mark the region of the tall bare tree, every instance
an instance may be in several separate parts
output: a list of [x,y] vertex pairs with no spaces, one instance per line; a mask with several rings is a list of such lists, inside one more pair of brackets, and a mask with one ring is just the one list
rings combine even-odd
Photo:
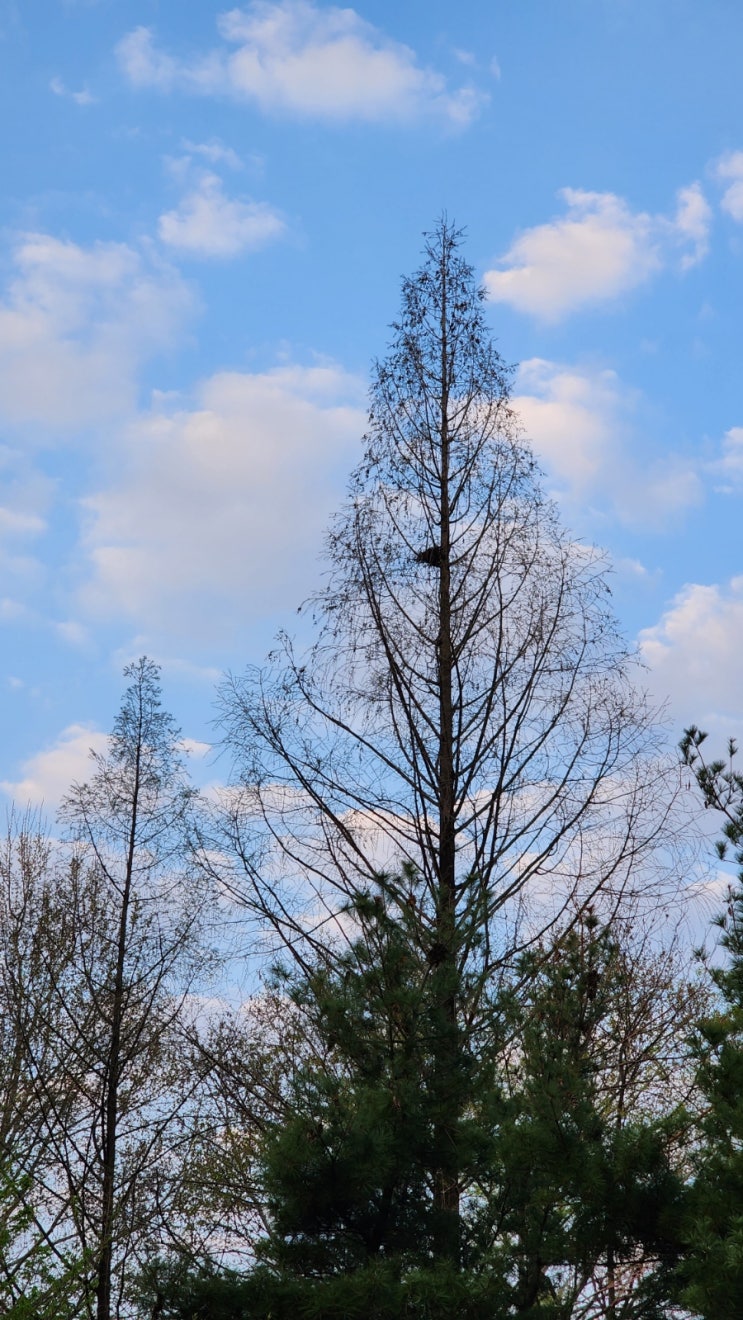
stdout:
[[386,864],[388,908],[415,915],[415,938],[437,989],[436,1077],[437,1165],[430,1170],[431,1193],[438,1212],[437,1255],[459,1259],[461,1175],[456,1126],[467,1104],[466,1054],[475,1047],[489,979],[518,948],[598,900],[609,911],[629,885],[650,884],[649,858],[667,819],[651,717],[631,684],[631,659],[614,625],[602,557],[569,538],[540,488],[538,470],[509,404],[509,372],[490,340],[472,271],[460,253],[461,235],[444,220],[427,240],[423,266],[403,283],[402,310],[387,359],[375,366],[364,456],[351,479],[349,498],[330,528],[326,586],[311,602],[318,640],[301,656],[284,636],[268,668],[231,681],[223,692],[224,725],[242,789],[226,803],[227,827],[238,861],[234,888],[301,961],[311,943],[328,942],[342,930],[341,908],[362,898]]

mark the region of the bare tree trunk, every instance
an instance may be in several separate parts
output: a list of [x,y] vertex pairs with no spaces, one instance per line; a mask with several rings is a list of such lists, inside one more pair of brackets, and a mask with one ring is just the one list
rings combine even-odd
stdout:
[[91,1276],[86,1303],[95,1320],[109,1320],[118,1315],[127,1280],[127,1262],[147,1244],[154,1250],[168,1201],[163,1181],[177,1182],[177,1169],[167,1172],[169,1133],[176,1135],[176,1121],[189,1100],[189,1085],[175,1039],[186,990],[205,962],[200,923],[207,898],[202,879],[190,871],[189,827],[193,799],[179,751],[180,730],[161,708],[158,668],[145,658],[124,670],[131,678],[105,754],[93,754],[94,772],[88,783],[74,786],[61,808],[74,842],[77,892],[74,936],[78,965],[74,1007],[60,1042],[73,1061],[82,1102],[76,1125],[59,1134],[59,1161],[68,1183],[77,1236],[91,1260]]
[[456,927],[457,922],[455,788],[452,676],[450,492],[449,391],[447,278],[448,253],[442,243],[440,270],[440,507],[438,675],[439,697],[439,747],[438,756],[439,822],[438,897],[436,915],[436,939],[439,961],[435,973],[441,988],[441,1038],[437,1053],[439,1097],[445,1112],[434,1140],[442,1162],[434,1172],[435,1205],[438,1212],[436,1254],[459,1263],[459,1175],[457,1155],[458,1097],[458,1009]]
[[102,1200],[100,1234],[101,1248],[97,1271],[96,1302],[96,1320],[111,1320],[111,1282],[113,1251],[117,1138],[120,1098],[121,1038],[124,1009],[126,959],[128,950],[128,932],[133,873],[138,827],[138,813],[142,748],[142,708],[140,691],[139,698],[139,725],[136,745],[131,800],[131,821],[121,897],[111,1018],[111,1033],[104,1106],[105,1117],[102,1144]]
[[607,1303],[606,1320],[616,1320],[616,1289],[615,1268],[614,1251],[610,1248],[607,1254]]

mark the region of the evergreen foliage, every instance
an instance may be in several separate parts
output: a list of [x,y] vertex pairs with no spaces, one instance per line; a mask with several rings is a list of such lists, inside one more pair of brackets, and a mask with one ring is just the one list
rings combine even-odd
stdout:
[[526,956],[520,969],[527,991],[516,1001],[513,1018],[517,1075],[507,1109],[493,1136],[502,1190],[498,1201],[502,1274],[511,1281],[505,1314],[566,1318],[578,1314],[606,1317],[655,1317],[665,1313],[658,1307],[668,1266],[676,1259],[677,1224],[683,1188],[673,1160],[680,1116],[670,1110],[660,1115],[625,1110],[618,1071],[622,1047],[615,1048],[617,1001],[637,994],[632,965],[613,931],[589,915],[548,949],[538,948]]
[[515,1316],[568,1320],[580,1300],[587,1315],[659,1320],[657,1278],[672,1259],[681,1184],[670,1163],[674,1126],[669,1118],[618,1115],[603,1047],[626,964],[611,933],[590,916],[549,947],[533,948],[491,995],[488,1030],[460,1057],[461,1084],[466,1090],[456,1131],[461,1193],[461,1262],[457,1268],[436,1254],[436,1201],[430,1171],[445,1157],[434,1148],[441,1132],[434,1052],[438,1000],[430,974],[402,922],[389,914],[382,877],[376,892],[349,912],[358,936],[336,963],[320,960],[309,971],[280,978],[319,1048],[294,1081],[289,1118],[268,1130],[263,1147],[263,1180],[271,1230],[258,1248],[259,1261],[246,1278],[233,1273],[161,1271],[156,1280],[166,1314],[190,1320],[205,1316],[355,1320],[365,1316],[426,1318]]
[[719,943],[726,956],[724,964],[709,969],[720,998],[719,1008],[701,1021],[693,1043],[698,1065],[698,1082],[706,1105],[702,1116],[685,1230],[685,1258],[679,1272],[681,1301],[705,1320],[729,1320],[743,1313],[743,777],[735,767],[736,745],[730,740],[727,760],[706,761],[702,748],[707,735],[692,725],[681,743],[684,759],[694,772],[706,806],[722,813],[724,821],[718,855],[723,861],[731,850],[738,869],[737,883],[730,889],[725,910],[718,919]]

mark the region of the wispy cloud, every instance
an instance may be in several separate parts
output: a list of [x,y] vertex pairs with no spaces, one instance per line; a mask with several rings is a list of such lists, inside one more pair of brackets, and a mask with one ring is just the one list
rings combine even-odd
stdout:
[[725,483],[717,488],[729,492],[740,488],[743,484],[743,427],[736,426],[727,430],[723,437],[720,457],[707,465],[712,477]]
[[207,142],[194,142],[184,138],[182,145],[185,151],[204,159],[212,165],[225,165],[237,172],[243,168],[243,161],[235,150],[217,139],[212,139]]
[[567,213],[521,234],[495,266],[486,272],[484,280],[489,297],[547,321],[556,321],[579,309],[616,299],[642,284],[661,269],[676,264],[683,271],[702,260],[707,251],[711,211],[698,182],[679,190],[675,214],[667,216],[632,211],[624,199],[612,193],[598,193],[566,188],[561,193]]
[[641,401],[612,370],[573,366],[533,358],[520,365],[513,404],[546,469],[556,495],[567,508],[572,521],[608,520],[660,529],[681,512],[701,501],[703,489],[695,464],[688,458],[666,453],[650,460],[637,444],[635,410]]
[[[42,561],[43,548],[37,544],[48,530],[50,509],[56,483],[33,468],[28,454],[24,449],[0,445],[0,574],[6,604],[0,611],[0,621],[15,617],[29,619],[26,602],[43,582],[47,571]],[[14,600],[14,606],[8,607],[7,600]]]
[[286,222],[276,210],[266,203],[227,197],[221,179],[213,173],[205,173],[196,186],[186,193],[177,208],[160,215],[157,232],[164,243],[194,256],[210,258],[230,258],[247,251],[253,251],[282,236],[286,230]]
[[59,77],[53,77],[50,82],[49,86],[54,95],[71,100],[79,106],[86,107],[96,103],[97,99],[86,87],[77,91],[69,89]]
[[308,0],[256,0],[245,8],[223,12],[217,23],[222,45],[189,61],[160,50],[149,27],[137,27],[118,44],[117,53],[121,68],[133,87],[177,90],[206,95],[226,95],[255,103],[262,111],[330,121],[358,120],[371,122],[413,120],[434,115],[456,127],[464,127],[473,119],[487,98],[472,85],[451,89],[442,73],[421,66],[412,48],[393,40],[351,8],[321,7]]
[[726,185],[723,194],[720,205],[722,209],[736,221],[743,222],[743,151],[731,151],[722,156],[716,163],[713,170],[715,177]]

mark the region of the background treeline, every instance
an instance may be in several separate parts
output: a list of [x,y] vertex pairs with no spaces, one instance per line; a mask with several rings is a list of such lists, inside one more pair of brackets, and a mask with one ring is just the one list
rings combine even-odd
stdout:
[[[30,818],[12,819],[0,858],[0,1314],[15,1317],[323,1318],[613,1320],[743,1316],[743,891],[731,888],[711,968],[690,956],[680,932],[694,846],[690,801],[719,811],[723,843],[743,866],[743,780],[730,763],[704,761],[704,735],[689,729],[679,754],[669,753],[612,616],[603,559],[563,530],[509,405],[509,373],[489,338],[459,234],[443,221],[427,241],[423,267],[406,281],[388,357],[374,368],[364,455],[328,536],[326,584],[308,606],[315,639],[300,655],[284,636],[265,669],[225,682],[219,697],[224,743],[234,768],[230,787],[201,799],[188,784],[179,730],[161,705],[158,668],[144,658],[126,670],[128,684],[105,754],[93,755],[88,782],[69,788],[54,841]],[[243,965],[242,1001],[228,988]]]

